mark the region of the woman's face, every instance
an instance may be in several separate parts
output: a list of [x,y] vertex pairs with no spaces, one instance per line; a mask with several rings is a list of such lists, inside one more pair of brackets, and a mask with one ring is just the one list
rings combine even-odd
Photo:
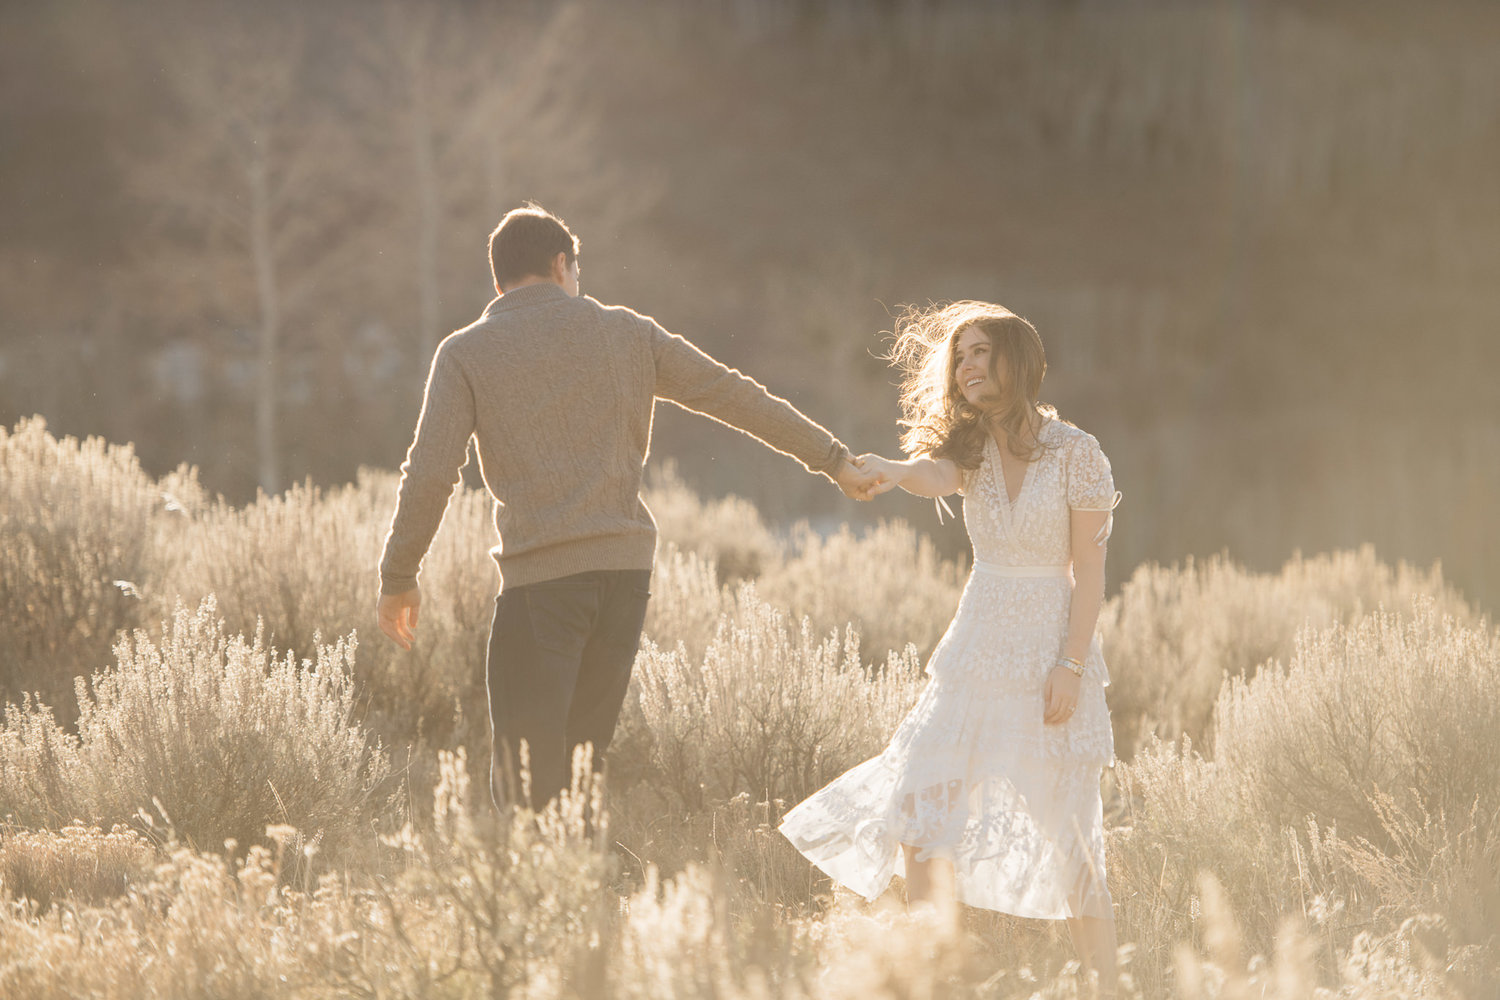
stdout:
[[994,357],[990,336],[975,326],[968,326],[961,330],[955,344],[955,360],[954,377],[959,391],[970,404],[980,408],[990,408],[1001,399],[1006,366],[1004,357]]

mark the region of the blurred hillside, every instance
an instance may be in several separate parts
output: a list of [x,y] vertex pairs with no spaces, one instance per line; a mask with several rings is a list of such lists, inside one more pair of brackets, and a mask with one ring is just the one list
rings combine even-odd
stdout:
[[[1385,559],[1444,560],[1447,576],[1488,607],[1500,596],[1500,548],[1490,515],[1500,501],[1500,338],[1500,9],[1476,3],[1007,3],[750,0],[551,3],[265,4],[57,1],[0,8],[0,424],[40,412],[56,432],[130,440],[155,474],[188,457],[208,487],[242,501],[260,485],[347,482],[360,465],[397,466],[409,440],[432,343],[478,314],[490,297],[483,239],[503,210],[530,196],[559,212],[582,234],[584,291],[640,309],[768,384],[861,449],[894,449],[895,390],[877,354],[897,304],[958,297],[996,298],[1036,322],[1053,367],[1043,394],[1105,444],[1126,497],[1112,548],[1117,579],[1138,562],[1227,549],[1251,567],[1279,566],[1289,554],[1374,543]],[[656,450],[703,492],[747,495],[773,520],[929,515],[912,500],[856,508],[788,462],[706,422],[662,408]]]

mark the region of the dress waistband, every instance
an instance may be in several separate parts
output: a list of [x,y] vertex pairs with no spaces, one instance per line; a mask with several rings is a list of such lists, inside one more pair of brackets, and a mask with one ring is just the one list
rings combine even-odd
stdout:
[[1005,577],[1050,577],[1067,578],[1071,577],[1071,565],[1024,566],[1005,565],[976,560],[973,565],[974,571]]

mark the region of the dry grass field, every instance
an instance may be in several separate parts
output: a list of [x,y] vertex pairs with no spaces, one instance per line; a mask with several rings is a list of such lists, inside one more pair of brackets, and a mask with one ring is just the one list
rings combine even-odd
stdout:
[[[872,906],[833,888],[774,831],[784,809],[880,747],[921,686],[923,662],[952,612],[965,573],[908,524],[892,521],[859,534],[776,529],[740,500],[704,501],[671,475],[658,476],[649,498],[663,529],[654,594],[632,693],[602,780],[581,773],[569,798],[548,814],[497,819],[481,789],[487,751],[481,661],[494,587],[485,496],[458,494],[426,564],[419,644],[404,654],[373,629],[375,565],[394,496],[394,476],[376,471],[341,489],[296,488],[237,508],[207,496],[190,468],[153,480],[125,446],[55,437],[36,419],[0,433],[0,973],[0,998],[41,998],[998,998],[1090,996],[1059,927],[971,911],[907,917],[898,885]],[[1121,995],[1154,998],[1491,998],[1500,986],[1500,632],[1433,570],[1387,565],[1369,549],[1292,558],[1278,573],[1250,573],[1228,558],[1134,569],[1101,618],[1121,761],[1105,776],[1109,872],[1123,943]]]

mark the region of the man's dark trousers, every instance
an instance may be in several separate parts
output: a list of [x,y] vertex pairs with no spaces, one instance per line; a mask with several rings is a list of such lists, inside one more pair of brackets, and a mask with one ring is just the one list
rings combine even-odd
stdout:
[[491,786],[498,803],[520,802],[520,744],[523,739],[528,747],[531,778],[531,805],[538,809],[570,784],[573,748],[589,741],[593,746],[593,767],[598,771],[620,714],[643,627],[651,575],[650,570],[605,570],[587,572],[502,590],[498,595],[487,657],[487,680],[494,749]]

